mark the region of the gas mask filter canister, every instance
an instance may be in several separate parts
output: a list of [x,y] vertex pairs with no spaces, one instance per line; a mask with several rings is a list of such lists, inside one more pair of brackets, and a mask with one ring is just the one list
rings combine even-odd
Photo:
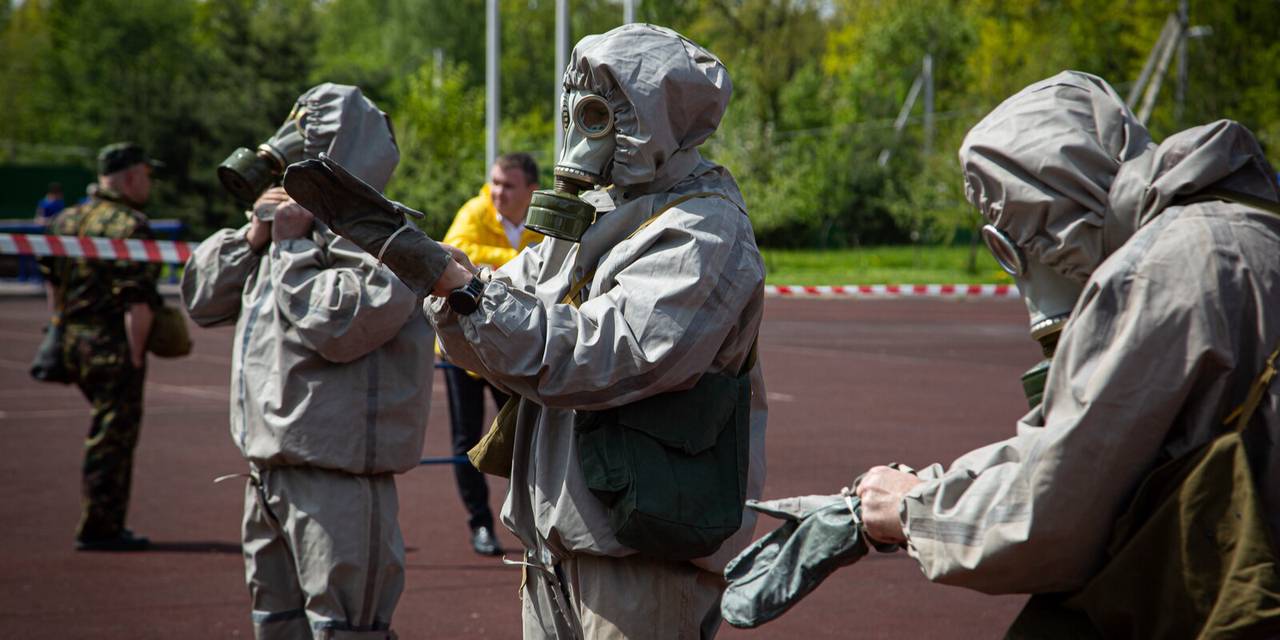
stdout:
[[989,223],[982,228],[981,233],[984,241],[1002,269],[1013,276],[1030,317],[1030,334],[1041,346],[1045,359],[1023,374],[1022,381],[1025,395],[1031,408],[1040,403],[1054,352],[1061,332],[1083,289],[1082,284],[1065,276],[1037,261],[1028,260],[1025,254],[1007,234]]
[[555,181],[553,190],[539,190],[533,194],[526,219],[526,227],[544,235],[577,243],[596,218],[596,208],[577,196],[581,191],[608,184],[616,145],[614,135],[614,115],[608,101],[600,95],[580,90],[571,90],[564,94],[561,113],[562,133],[562,154],[554,169]]
[[[217,174],[224,188],[243,204],[252,203],[270,186],[279,182],[287,165],[302,160],[305,140],[304,125],[306,110],[296,103],[289,116],[273,136],[258,146],[256,151],[243,147],[237,149],[217,168]],[[254,212],[265,221],[270,219],[270,211]]]

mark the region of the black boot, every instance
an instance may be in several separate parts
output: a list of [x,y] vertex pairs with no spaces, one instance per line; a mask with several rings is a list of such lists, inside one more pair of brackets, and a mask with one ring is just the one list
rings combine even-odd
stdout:
[[75,548],[79,551],[142,551],[149,547],[150,542],[147,537],[137,535],[129,529],[123,529],[114,536],[99,538],[77,538]]

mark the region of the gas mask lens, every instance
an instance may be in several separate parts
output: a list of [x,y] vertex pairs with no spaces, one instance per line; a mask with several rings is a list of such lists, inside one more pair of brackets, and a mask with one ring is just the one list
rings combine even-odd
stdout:
[[586,95],[579,99],[575,105],[573,121],[575,125],[582,134],[589,138],[595,139],[609,134],[613,127],[613,115],[610,107],[605,99],[596,95]]
[[526,227],[544,235],[572,242],[579,242],[586,231],[596,219],[596,208],[577,196],[581,191],[608,183],[616,142],[610,134],[614,131],[614,120],[612,108],[604,97],[582,90],[566,90],[561,103],[562,150],[559,160],[553,170],[555,181],[554,190],[538,190],[533,194],[526,218]]
[[985,243],[1000,267],[1009,274],[1016,277],[1022,275],[1026,270],[1026,260],[1022,250],[1016,246],[1008,235],[994,226],[987,224],[980,230]]

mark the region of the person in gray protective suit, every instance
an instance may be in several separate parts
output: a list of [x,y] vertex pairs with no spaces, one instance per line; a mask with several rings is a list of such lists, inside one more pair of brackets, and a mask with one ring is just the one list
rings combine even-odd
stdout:
[[[327,229],[278,187],[264,192],[253,209],[250,223],[238,229],[224,229],[202,242],[185,267],[181,290],[190,317],[202,327],[235,322],[230,403],[232,438],[250,465],[241,535],[256,638],[382,639],[395,637],[389,625],[404,584],[404,548],[397,517],[398,505],[394,475],[417,467],[430,403],[433,334],[421,310],[422,299],[367,253]],[[387,117],[355,87],[323,83],[303,94],[281,133],[268,144],[297,160],[324,152],[342,159],[365,180],[380,189],[389,179],[400,157]]]
[[1110,86],[1095,76],[1069,71],[1031,85],[999,106],[969,132],[959,153],[968,197],[990,224],[982,232],[1001,265],[1014,275],[1031,315],[1031,332],[1051,358],[1046,379],[1039,366],[1023,377],[1031,407],[1008,439],[968,452],[945,468],[874,467],[853,484],[848,509],[838,519],[840,496],[816,503],[786,542],[762,553],[759,543],[740,559],[724,600],[747,626],[806,593],[829,572],[867,552],[862,538],[904,546],[930,580],[989,593],[1036,593],[1008,633],[1015,638],[1267,638],[1280,636],[1280,577],[1276,563],[1280,526],[1280,390],[1272,381],[1280,352],[1280,199],[1272,169],[1250,131],[1227,119],[1179,132],[1158,145]]
[[[578,42],[564,76],[563,153],[555,168],[557,190],[535,193],[526,224],[550,237],[491,273],[473,274],[423,234],[403,224],[400,205],[377,202],[376,193],[363,196],[375,213],[356,217],[326,203],[345,201],[351,181],[323,162],[294,165],[284,179],[286,189],[367,250],[383,257],[402,279],[425,292],[449,295],[429,299],[427,307],[449,360],[520,396],[502,412],[510,419],[512,457],[503,470],[511,479],[501,519],[524,546],[523,617],[525,638],[712,638],[718,627],[723,565],[749,541],[755,517],[744,513],[743,499],[759,497],[764,478],[763,446],[766,412],[763,378],[753,348],[763,310],[763,266],[743,199],[729,170],[703,159],[697,149],[715,130],[732,94],[727,70],[715,56],[669,29],[634,23]],[[659,536],[624,538],[607,490],[587,481],[585,443],[600,432],[630,438],[617,423],[589,432],[583,423],[624,409],[665,403],[658,414],[697,413],[701,404],[673,405],[671,399],[703,389],[706,380],[732,380],[738,391],[712,395],[710,404],[733,414],[737,439],[741,494],[716,505],[730,509],[733,523],[707,544],[682,549]],[[697,494],[716,492],[720,483],[687,486]],[[681,441],[685,423],[667,434]],[[701,432],[702,422],[692,420],[687,433]],[[607,471],[594,465],[591,476],[599,480]],[[573,192],[599,186],[580,200]]]
[[[879,540],[903,541],[930,580],[994,593],[1075,593],[1092,626],[1109,635],[1135,633],[1132,637],[1219,637],[1260,625],[1275,631],[1280,602],[1274,559],[1280,524],[1280,390],[1270,383],[1280,335],[1280,225],[1276,177],[1252,134],[1238,123],[1224,120],[1182,131],[1157,146],[1110,86],[1095,76],[1068,71],[1028,87],[1002,104],[969,132],[960,151],[968,198],[992,225],[984,232],[998,259],[1018,277],[1033,314],[1033,332],[1070,310],[1056,343],[1042,401],[1018,422],[1016,435],[915,475],[882,467],[871,470],[858,487],[870,536]],[[1231,504],[1231,514],[1147,532],[1143,525],[1161,526],[1160,514],[1147,515],[1144,505],[1180,460],[1231,433],[1239,433],[1249,463],[1230,468],[1236,481],[1207,486],[1201,504]],[[1188,536],[1175,551],[1143,561],[1142,551],[1177,536]],[[1100,605],[1140,593],[1130,612]],[[1154,603],[1179,603],[1149,617],[1138,607]],[[1195,546],[1213,528],[1223,547]],[[1195,494],[1196,473],[1176,486]],[[1183,515],[1200,519],[1204,512],[1183,505]],[[1155,618],[1169,621],[1170,627],[1147,627]]]

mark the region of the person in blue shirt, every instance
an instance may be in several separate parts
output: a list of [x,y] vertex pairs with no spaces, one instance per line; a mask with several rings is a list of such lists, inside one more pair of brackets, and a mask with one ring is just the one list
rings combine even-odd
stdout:
[[53,182],[48,185],[47,192],[43,198],[38,203],[35,217],[35,221],[45,226],[66,207],[63,196],[62,186],[57,182]]

